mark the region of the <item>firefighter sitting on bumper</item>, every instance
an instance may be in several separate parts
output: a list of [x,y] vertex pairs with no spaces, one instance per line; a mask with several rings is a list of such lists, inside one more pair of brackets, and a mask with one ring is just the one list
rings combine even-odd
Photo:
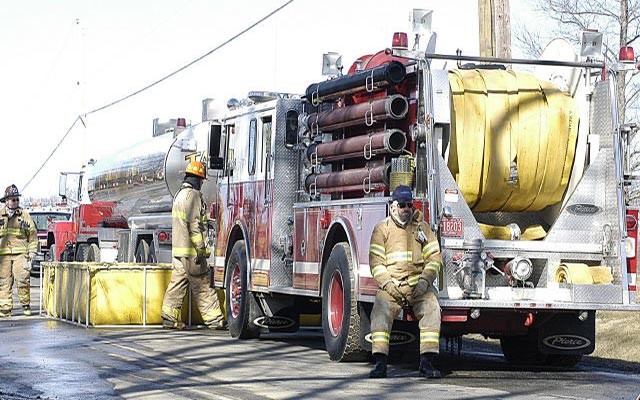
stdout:
[[208,244],[207,207],[200,190],[203,181],[206,177],[206,171],[203,163],[196,161],[191,161],[186,168],[184,181],[174,200],[172,211],[172,244],[173,268],[170,283],[165,293],[162,306],[163,327],[170,328],[183,328],[184,324],[181,320],[181,312],[183,301],[189,285],[193,296],[205,323],[209,327],[215,329],[223,329],[227,326],[215,292],[209,285],[208,269],[208,258],[211,254],[211,250]]
[[390,216],[377,224],[372,233],[369,254],[369,261],[372,274],[379,286],[371,315],[372,352],[376,363],[370,373],[371,378],[386,378],[390,335],[393,321],[405,305],[411,305],[415,315],[419,321],[420,335],[420,354],[419,375],[428,378],[441,378],[441,373],[433,367],[432,361],[439,351],[439,338],[441,314],[434,282],[442,266],[442,260],[438,240],[423,219],[423,214],[418,210],[413,209],[413,198],[411,188],[405,185],[399,185],[393,192]]
[[19,301],[23,308],[24,315],[31,315],[30,302],[30,278],[31,262],[35,257],[37,249],[37,232],[34,223],[29,213],[19,207],[19,200],[20,194],[16,185],[11,185],[6,188],[4,197],[0,198],[0,202],[7,204],[0,209],[0,317],[10,317],[13,303],[12,292],[13,281],[16,281]]

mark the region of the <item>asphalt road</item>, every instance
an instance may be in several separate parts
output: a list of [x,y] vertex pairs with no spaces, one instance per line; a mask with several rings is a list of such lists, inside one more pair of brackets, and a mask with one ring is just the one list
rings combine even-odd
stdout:
[[0,322],[0,399],[313,399],[357,398],[362,399],[535,399],[636,399],[640,393],[640,364],[620,363],[589,357],[575,369],[540,370],[529,368],[513,368],[506,363],[493,345],[467,340],[460,354],[442,353],[437,363],[446,375],[444,379],[436,381],[418,378],[416,361],[402,361],[390,365],[389,378],[382,380],[371,380],[367,378],[371,365],[367,363],[336,363],[328,360],[319,330],[310,330],[294,335],[268,335],[258,340],[242,341],[231,339],[226,333],[205,330],[165,331],[157,329],[87,329],[63,322],[50,320],[37,316],[27,317],[17,314]]

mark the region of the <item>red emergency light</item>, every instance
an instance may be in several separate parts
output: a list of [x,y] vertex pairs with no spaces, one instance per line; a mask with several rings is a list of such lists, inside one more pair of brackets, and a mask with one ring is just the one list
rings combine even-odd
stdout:
[[403,32],[397,32],[393,34],[392,45],[393,48],[408,48],[408,38],[407,33]]
[[635,60],[635,56],[633,47],[629,46],[624,46],[620,48],[619,53],[619,61],[624,62],[634,62]]

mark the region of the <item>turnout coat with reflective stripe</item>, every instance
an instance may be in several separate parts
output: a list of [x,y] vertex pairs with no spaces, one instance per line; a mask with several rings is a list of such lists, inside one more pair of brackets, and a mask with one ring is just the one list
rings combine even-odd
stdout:
[[174,200],[172,211],[172,255],[175,257],[193,257],[204,256],[207,243],[207,225],[206,204],[200,191],[196,190],[188,183],[183,183]]
[[26,254],[31,253],[36,253],[38,242],[36,227],[31,217],[28,212],[18,207],[14,215],[10,219],[6,205],[0,211],[0,255]]
[[432,284],[438,275],[442,265],[442,261],[439,244],[437,238],[423,219],[422,211],[414,210],[412,218],[406,227],[399,226],[390,215],[375,226],[371,238],[369,256],[369,261],[372,274],[380,288],[390,280],[406,281],[411,287],[418,283],[418,279],[422,277]]

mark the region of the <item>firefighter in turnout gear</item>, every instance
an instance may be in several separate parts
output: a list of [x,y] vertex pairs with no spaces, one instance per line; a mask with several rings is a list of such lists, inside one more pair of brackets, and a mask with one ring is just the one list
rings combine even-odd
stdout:
[[206,325],[213,329],[223,329],[227,326],[215,292],[209,285],[208,269],[208,258],[211,254],[211,250],[208,244],[207,207],[200,190],[203,181],[206,177],[206,171],[203,163],[196,161],[191,161],[185,171],[185,177],[181,187],[175,197],[172,210],[172,259],[173,269],[170,283],[165,293],[162,306],[163,327],[170,328],[183,328],[184,324],[181,320],[181,311],[184,298],[189,286]]
[[369,261],[372,274],[379,286],[371,314],[372,355],[376,363],[370,373],[371,378],[386,378],[390,335],[393,322],[404,306],[412,306],[415,315],[419,322],[420,336],[420,354],[419,375],[428,378],[441,378],[441,373],[433,367],[432,361],[439,351],[439,339],[441,320],[441,313],[434,282],[442,267],[442,260],[438,240],[424,220],[422,212],[413,209],[413,197],[411,188],[405,185],[399,185],[393,192],[390,216],[377,224],[372,233],[369,254]]
[[20,194],[16,185],[10,185],[5,189],[4,197],[0,198],[0,202],[6,203],[0,210],[0,317],[10,317],[13,303],[12,292],[12,287],[15,279],[19,301],[23,309],[24,315],[31,315],[30,302],[30,280],[31,262],[36,256],[38,241],[36,227],[30,215],[24,210],[19,207],[19,200]]

